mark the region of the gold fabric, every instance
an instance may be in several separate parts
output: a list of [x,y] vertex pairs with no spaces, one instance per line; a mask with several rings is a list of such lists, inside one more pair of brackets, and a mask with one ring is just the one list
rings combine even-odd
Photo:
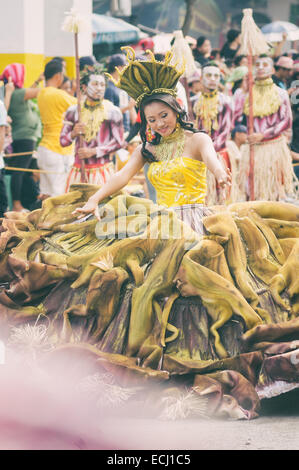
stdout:
[[173,57],[173,52],[167,52],[164,62],[157,61],[151,51],[146,51],[151,57],[151,59],[147,61],[140,61],[135,59],[135,51],[130,47],[126,46],[121,49],[127,51],[127,55],[128,65],[121,71],[116,67],[119,74],[119,79],[117,82],[110,74],[106,74],[109,79],[118,87],[126,91],[136,102],[137,107],[145,96],[150,96],[155,93],[166,93],[175,96],[176,94],[176,86],[179,79],[184,72],[185,66],[180,70],[176,70],[176,65],[169,65]]
[[161,161],[152,163],[149,168],[148,174],[148,178],[157,191],[157,200],[158,204],[165,205],[169,207],[192,203],[204,204],[207,190],[206,181],[206,166],[203,162],[187,157],[178,157],[168,161]]

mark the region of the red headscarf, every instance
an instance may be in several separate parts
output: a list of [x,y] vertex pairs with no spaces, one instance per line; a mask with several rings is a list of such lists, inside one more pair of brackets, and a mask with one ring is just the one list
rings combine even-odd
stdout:
[[24,64],[14,63],[5,67],[4,71],[3,72],[0,77],[1,80],[7,81],[10,76],[16,88],[21,88],[24,86],[25,68]]

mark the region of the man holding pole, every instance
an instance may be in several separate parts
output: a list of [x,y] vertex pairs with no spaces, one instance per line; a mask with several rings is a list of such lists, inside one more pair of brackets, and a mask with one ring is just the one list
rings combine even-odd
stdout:
[[[198,129],[207,132],[212,139],[215,149],[218,153],[225,148],[226,142],[229,138],[233,122],[233,103],[231,97],[219,91],[221,73],[218,65],[214,62],[209,62],[202,68],[202,81],[203,89],[198,98],[194,106],[194,113],[196,117],[196,125]],[[216,181],[211,172],[208,172],[207,177],[208,184],[207,185],[208,189],[206,201],[207,206],[223,202],[224,197],[216,186]],[[226,166],[223,161],[224,166]]]
[[[287,136],[292,126],[292,115],[288,93],[273,83],[272,77],[273,71],[273,59],[264,54],[256,59],[255,66],[255,78],[252,90],[252,101],[253,127],[252,132],[248,137],[248,145],[244,145],[240,165],[240,188],[244,199],[265,200],[283,200],[294,195],[294,186],[293,181],[295,177],[292,166],[292,158],[287,142]],[[247,93],[239,93],[235,103],[235,123],[241,122],[245,114],[249,127],[249,97]],[[253,166],[253,181],[254,195],[250,198],[250,146],[254,153]]]
[[74,105],[69,108],[66,113],[63,127],[60,136],[60,144],[64,147],[71,145],[74,139],[76,139],[75,152],[75,161],[68,178],[66,191],[72,183],[82,181],[81,174],[81,162],[84,161],[85,178],[85,182],[100,185],[105,183],[109,177],[114,171],[114,165],[110,155],[120,148],[124,146],[124,137],[123,120],[121,111],[109,101],[104,99],[105,89],[105,78],[98,66],[94,66],[93,70],[85,69],[81,74],[81,78],[80,82],[84,97],[80,107],[81,109],[81,118],[79,121],[78,110],[78,105]]

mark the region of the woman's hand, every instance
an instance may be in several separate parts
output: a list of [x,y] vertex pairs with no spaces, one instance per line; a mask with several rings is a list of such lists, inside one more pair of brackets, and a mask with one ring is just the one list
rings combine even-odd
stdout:
[[6,85],[5,86],[5,94],[12,94],[14,92],[15,88],[14,84],[10,75],[8,78],[8,81]]
[[83,123],[78,122],[78,123],[75,124],[73,129],[71,133],[71,135],[72,139],[73,139],[82,135],[85,135],[86,129],[86,125]]
[[229,196],[229,192],[231,185],[231,171],[227,168],[225,172],[217,179],[217,184],[218,182],[220,192],[219,197],[220,203],[224,203],[224,202],[227,198]]
[[98,206],[98,202],[90,198],[82,208],[78,208],[71,214],[78,215],[78,219],[80,219],[84,217],[89,214],[93,213],[98,220],[100,220],[100,216]]
[[227,168],[225,172],[221,175],[217,181],[218,185],[222,188],[226,188],[227,186],[231,186],[231,172],[229,168]]

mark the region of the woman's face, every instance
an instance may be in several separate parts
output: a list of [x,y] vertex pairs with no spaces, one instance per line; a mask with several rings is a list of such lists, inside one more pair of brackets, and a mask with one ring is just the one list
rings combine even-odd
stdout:
[[64,90],[65,91],[71,95],[72,95],[72,91],[71,82],[70,80],[66,80],[61,86],[60,89]]
[[153,102],[145,106],[144,111],[145,116],[146,120],[152,131],[159,133],[162,137],[166,137],[170,135],[175,130],[177,121],[177,115],[175,111],[169,106],[161,102],[157,101],[153,101]]

